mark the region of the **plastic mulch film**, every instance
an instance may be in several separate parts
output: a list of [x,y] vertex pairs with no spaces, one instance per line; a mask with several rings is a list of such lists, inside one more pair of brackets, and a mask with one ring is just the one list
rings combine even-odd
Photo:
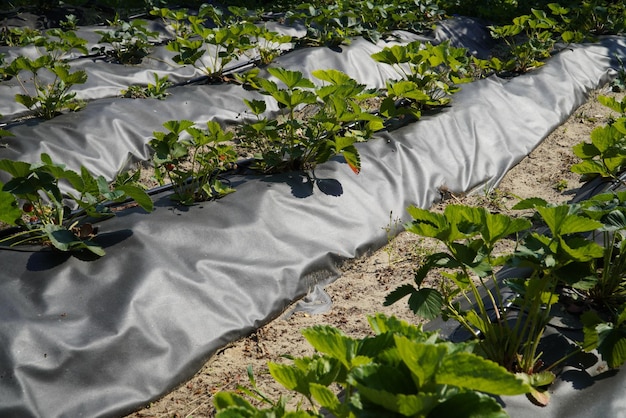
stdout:
[[[135,208],[120,212],[117,217],[101,223],[97,240],[107,251],[106,257],[90,262],[50,250],[0,250],[0,340],[0,416],[98,417],[123,415],[155,399],[190,377],[213,352],[275,317],[310,290],[337,278],[336,264],[384,244],[389,213],[404,215],[407,205],[429,207],[439,196],[438,188],[443,185],[456,192],[495,186],[505,173],[532,150],[584,100],[588,92],[610,80],[613,54],[626,56],[626,44],[622,38],[607,38],[601,43],[562,51],[544,67],[509,81],[494,78],[469,84],[453,97],[453,105],[437,114],[359,145],[363,171],[356,176],[340,158],[318,166],[314,172],[259,176],[230,175],[228,180],[238,191],[221,199],[187,208],[175,207],[165,193],[155,196],[156,210],[149,215]],[[86,110],[41,123],[28,122],[9,128],[20,135],[0,151],[0,158],[36,160],[43,149],[73,168],[80,162],[98,174],[111,175],[131,156],[138,159],[147,157],[146,140],[165,120],[213,118],[222,121],[236,121],[240,108],[220,97],[241,96],[243,90],[230,86],[200,86],[174,94],[165,101],[127,101],[112,99],[90,103]],[[347,55],[348,47],[341,54],[331,51],[314,61],[284,57],[281,64],[305,72],[341,63],[363,82],[379,78],[382,70],[364,55]],[[99,120],[97,108],[108,115]]]

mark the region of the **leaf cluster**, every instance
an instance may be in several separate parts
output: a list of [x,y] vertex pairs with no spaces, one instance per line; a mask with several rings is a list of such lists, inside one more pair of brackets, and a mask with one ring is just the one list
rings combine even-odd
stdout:
[[435,22],[443,18],[444,12],[435,1],[396,0],[382,3],[360,0],[343,1],[331,3],[321,1],[312,1],[298,5],[294,10],[288,10],[285,16],[287,20],[301,22],[307,29],[307,35],[298,41],[298,45],[309,46],[320,46],[337,47],[342,44],[349,44],[351,37],[362,36],[374,43],[385,37],[391,36],[392,31],[399,29],[421,33],[432,28]]
[[[442,341],[436,334],[424,332],[421,328],[396,319],[379,314],[368,318],[376,336],[358,339],[352,338],[331,326],[317,326],[303,330],[303,335],[318,353],[313,356],[293,359],[293,364],[269,363],[271,376],[286,388],[299,394],[308,401],[309,407],[290,412],[285,410],[283,398],[274,402],[254,388],[244,392],[269,404],[269,408],[261,409],[252,406],[243,396],[228,392],[221,392],[215,395],[214,402],[218,411],[217,418],[270,416],[289,417],[321,417],[321,407],[336,417],[365,417],[374,416],[397,417],[439,417],[443,416],[466,417],[474,416],[505,417],[506,413],[494,398],[487,395],[514,395],[526,393],[531,389],[526,380],[507,371],[500,366],[473,353],[473,343],[454,344]],[[338,385],[342,394],[340,398],[330,385]]]
[[210,78],[221,78],[225,67],[232,61],[238,58],[240,54],[255,47],[250,38],[257,32],[257,27],[250,23],[243,23],[233,24],[226,27],[209,28],[203,25],[205,19],[197,16],[189,16],[191,33],[189,37],[179,36],[167,44],[167,49],[176,53],[172,60],[181,65],[192,65]]
[[153,44],[158,38],[158,33],[148,29],[146,20],[136,19],[129,21],[124,21],[118,18],[108,23],[114,30],[96,31],[101,37],[99,42],[111,45],[111,50],[104,46],[96,46],[91,50],[108,56],[118,63],[123,64],[139,64],[152,50]]
[[448,41],[436,45],[416,41],[405,45],[394,45],[372,55],[375,61],[389,65],[400,75],[401,79],[387,81],[387,97],[381,102],[380,113],[386,117],[398,117],[411,114],[416,120],[420,118],[423,110],[447,105],[450,101],[450,95],[461,89],[456,85],[470,81],[470,61],[465,48],[455,48],[450,46]]
[[[24,91],[24,94],[16,94],[15,100],[29,109],[34,110],[37,115],[45,119],[51,119],[64,109],[77,110],[83,105],[75,99],[76,93],[69,90],[75,85],[85,83],[87,79],[87,73],[83,70],[72,71],[68,63],[56,60],[52,55],[47,54],[34,59],[23,56],[19,56],[7,66],[0,70],[5,77],[15,77]],[[32,86],[26,84],[28,80],[32,81]]]
[[83,166],[78,173],[52,161],[49,155],[42,154],[40,163],[30,164],[25,162],[6,160],[0,160],[0,169],[11,175],[11,179],[0,187],[0,221],[19,227],[20,231],[1,239],[2,242],[9,242],[12,246],[24,243],[41,243],[48,244],[61,251],[87,251],[96,256],[104,256],[104,250],[91,239],[97,233],[88,220],[94,218],[100,218],[114,215],[106,203],[113,202],[121,202],[131,198],[147,211],[151,211],[153,207],[152,201],[142,188],[136,184],[137,178],[111,185],[101,176],[95,177]]
[[231,168],[236,160],[236,154],[231,145],[226,143],[232,139],[233,134],[224,132],[218,123],[213,121],[207,122],[207,129],[200,129],[194,126],[193,122],[185,120],[172,120],[163,124],[167,132],[154,132],[154,137],[149,143],[154,151],[153,162],[155,170],[155,177],[160,184],[164,184],[166,179],[173,184],[174,192],[171,199],[183,205],[192,205],[197,202],[221,197],[235,191],[220,180],[219,174]]
[[[440,241],[447,249],[429,255],[415,273],[414,284],[401,285],[387,296],[385,305],[393,304],[408,296],[409,307],[419,316],[429,320],[438,317],[455,320],[477,340],[478,352],[511,371],[524,373],[533,388],[530,396],[538,403],[548,403],[547,393],[540,388],[555,379],[550,370],[562,360],[545,368],[538,346],[551,316],[551,308],[561,299],[559,290],[564,286],[572,289],[591,312],[601,311],[608,315],[602,322],[594,312],[583,317],[586,332],[579,349],[589,350],[598,347],[604,359],[612,365],[621,364],[626,360],[626,354],[621,347],[626,345],[622,318],[626,301],[626,247],[623,231],[626,226],[625,192],[603,194],[581,203],[553,206],[540,199],[527,199],[517,204],[514,209],[536,209],[534,217],[546,228],[542,232],[526,219],[491,213],[484,208],[449,204],[442,214],[415,207],[408,208],[413,220],[405,227],[410,232]],[[494,251],[498,242],[513,235],[517,236],[515,250],[495,256]],[[436,270],[444,279],[435,287],[428,286],[423,282],[427,275]],[[496,273],[503,266],[515,268],[508,272],[516,273],[503,282]],[[604,246],[597,242],[597,234],[604,238]]]
[[[268,68],[268,72],[283,86],[272,80],[258,76],[258,71],[245,77],[245,81],[261,93],[272,98],[282,110],[282,115],[278,118],[269,118],[265,116],[266,102],[262,100],[244,100],[255,119],[242,125],[238,131],[238,139],[243,147],[250,150],[256,157],[256,168],[264,172],[271,172],[312,169],[315,165],[327,161],[335,155],[341,154],[352,170],[357,174],[360,170],[360,157],[354,143],[367,140],[375,131],[383,128],[382,119],[365,111],[359,103],[374,94],[339,70],[316,70],[312,74],[325,85],[317,86],[300,72],[277,68]],[[300,118],[297,111],[305,106],[315,106],[314,116]]]
[[551,3],[547,5],[549,13],[544,10],[532,8],[530,13],[513,18],[512,23],[500,26],[490,26],[491,34],[494,39],[502,39],[507,46],[501,57],[493,57],[488,60],[476,60],[477,64],[485,70],[490,70],[500,73],[504,72],[523,73],[543,65],[545,59],[551,57],[556,41],[561,40],[567,44],[575,42],[581,42],[586,35],[574,24],[570,14],[571,10],[556,3]]
[[153,98],[161,100],[165,99],[168,94],[167,89],[173,84],[168,81],[168,76],[159,77],[157,73],[152,73],[155,81],[154,84],[148,82],[147,86],[133,85],[129,86],[128,89],[122,90],[123,97],[137,99]]

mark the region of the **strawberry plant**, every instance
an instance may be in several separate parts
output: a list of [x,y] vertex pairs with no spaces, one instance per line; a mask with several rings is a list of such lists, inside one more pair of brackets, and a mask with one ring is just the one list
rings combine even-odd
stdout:
[[310,3],[305,3],[297,6],[294,11],[290,11],[285,14],[288,21],[300,21],[307,29],[307,33],[304,37],[297,40],[297,43],[304,46],[321,46],[336,47],[340,45],[349,43],[351,37],[358,36],[361,32],[361,27],[353,11],[349,10],[342,10],[340,4],[332,4],[314,5]]
[[128,182],[111,187],[103,176],[95,177],[85,168],[81,167],[80,173],[67,169],[63,165],[54,163],[48,154],[42,154],[40,163],[31,164],[24,162],[8,160],[0,160],[0,169],[13,177],[6,183],[0,185],[0,221],[20,229],[16,232],[12,231],[0,240],[13,246],[28,243],[38,243],[51,246],[60,251],[69,252],[87,252],[99,257],[105,255],[104,251],[93,239],[98,230],[90,223],[90,219],[110,216],[114,214],[106,203],[111,202],[121,202],[130,198],[147,211],[151,211],[153,207],[152,201],[142,188],[132,182]]
[[[413,416],[417,417],[470,416],[501,417],[508,416],[495,399],[488,395],[515,395],[527,393],[531,387],[524,378],[508,372],[500,366],[473,353],[474,343],[453,344],[443,341],[434,333],[424,332],[421,327],[412,326],[395,318],[379,314],[368,319],[376,335],[359,339],[352,338],[331,326],[317,326],[303,330],[303,335],[318,352],[313,356],[293,359],[293,365],[269,363],[269,371],[273,378],[286,388],[299,394],[308,401],[308,408],[299,408],[295,411],[286,411],[284,398],[274,401],[255,388],[253,376],[249,373],[254,389],[239,388],[245,393],[270,406],[265,409],[256,408],[241,395],[230,392],[218,392],[214,398],[218,418],[264,416],[297,417],[322,417],[321,407],[336,417],[381,416],[390,417]],[[335,384],[343,391],[341,399],[330,387]]]
[[466,49],[450,47],[448,41],[437,45],[417,41],[404,45],[397,45],[390,47],[386,47],[381,51],[372,55],[373,60],[392,66],[401,77],[401,80],[393,80],[387,81],[387,95],[381,104],[380,113],[386,117],[394,117],[409,115],[419,119],[423,109],[444,106],[450,102],[450,95],[460,90],[457,84],[472,81],[468,76],[470,66]]
[[[52,29],[43,36],[35,37],[32,42],[42,54],[35,59],[24,56],[20,56],[4,67],[0,69],[0,74],[6,78],[15,77],[25,93],[15,95],[16,101],[29,109],[34,110],[36,115],[46,119],[51,119],[64,109],[77,110],[82,107],[82,103],[74,99],[76,94],[69,91],[75,84],[83,84],[87,79],[87,73],[83,70],[72,71],[65,58],[67,54],[74,50],[87,54],[86,40],[79,38],[73,31],[63,31],[59,29]],[[45,53],[41,52],[43,48]]]
[[[75,99],[76,93],[70,91],[74,85],[86,83],[87,75],[84,70],[71,71],[69,64],[57,61],[50,55],[43,55],[35,59],[22,56],[18,57],[1,71],[6,77],[15,77],[25,94],[16,94],[15,100],[27,108],[34,111],[36,115],[45,119],[51,119],[64,109],[77,110],[84,105]],[[26,81],[29,77],[32,82],[32,88]],[[23,74],[29,74],[25,78]]]
[[167,90],[171,85],[166,74],[162,79],[155,73],[153,73],[155,81],[154,85],[149,82],[147,86],[133,85],[129,87],[121,92],[124,97],[136,99],[136,98],[143,99],[147,98],[164,99],[168,95]]
[[[582,229],[583,224],[587,222],[586,230],[593,226],[594,221],[597,227],[587,239],[577,238],[571,241],[572,245],[562,245],[563,251],[567,251],[568,255],[561,254],[561,258],[569,257],[573,262],[555,272],[561,283],[569,289],[561,303],[575,305],[577,310],[584,311],[581,318],[584,329],[584,337],[579,348],[587,352],[596,349],[611,368],[617,368],[626,361],[626,354],[623,349],[626,345],[626,246],[625,233],[626,225],[626,192],[602,193],[578,204],[569,205],[567,209],[576,223],[566,219],[567,226],[556,224],[561,221],[559,216],[549,219],[543,216],[551,230],[569,228]],[[530,199],[517,205],[522,208],[535,207],[539,211],[556,211],[565,212],[565,208],[551,208],[546,202],[539,199]]]
[[[374,94],[342,72],[335,70],[318,70],[313,72],[314,76],[328,84],[318,87],[299,72],[276,68],[268,68],[268,72],[286,86],[282,89],[276,82],[262,77],[248,76],[244,78],[263,94],[272,97],[282,110],[282,115],[275,119],[270,119],[263,115],[266,110],[266,102],[259,100],[244,100],[256,119],[251,122],[243,124],[238,133],[238,138],[242,146],[252,152],[256,158],[255,168],[265,172],[273,172],[295,170],[308,170],[338,154],[342,155],[352,170],[357,174],[360,170],[360,158],[354,143],[368,139],[374,131],[382,129],[383,125],[380,118],[364,111],[358,103]],[[306,106],[316,106],[316,114],[304,119],[299,118],[296,110]]]
[[171,199],[183,205],[192,205],[197,202],[220,197],[235,191],[220,180],[219,174],[233,167],[237,157],[231,145],[224,144],[232,139],[233,134],[224,132],[217,122],[209,121],[205,130],[194,127],[194,123],[186,120],[176,121],[172,120],[163,124],[168,132],[154,132],[154,137],[149,143],[154,151],[153,160],[156,180],[162,185],[168,180],[173,186],[174,192]]
[[25,46],[33,44],[35,40],[43,36],[39,30],[26,27],[22,28],[12,28],[4,27],[0,29],[0,45],[7,46]]
[[620,182],[620,174],[626,167],[626,100],[619,102],[610,97],[600,96],[599,101],[606,106],[623,115],[606,125],[595,128],[591,133],[590,138],[590,142],[581,142],[574,147],[574,154],[583,160],[572,166],[571,170],[575,173],[583,175],[584,178],[592,178],[598,176]]
[[172,29],[174,35],[178,38],[186,38],[190,37],[192,33],[188,19],[189,15],[189,11],[185,10],[173,10],[164,7],[160,8],[155,7],[150,11],[150,15],[160,18],[166,26]]
[[280,45],[292,42],[292,37],[288,35],[280,35],[279,33],[267,30],[265,27],[254,25],[250,23],[250,33],[251,41],[255,47],[254,51],[258,53],[259,58],[261,65],[266,65],[270,63],[281,54]]
[[[446,246],[447,251],[431,254],[415,273],[415,285],[404,285],[389,294],[384,304],[391,304],[409,295],[409,306],[417,315],[427,318],[439,316],[456,320],[477,340],[481,352],[488,358],[514,372],[521,372],[528,375],[534,389],[531,397],[538,403],[548,403],[547,393],[536,389],[552,382],[554,375],[544,366],[539,349],[539,343],[550,317],[550,308],[560,299],[555,290],[566,278],[571,283],[583,278],[579,276],[567,276],[579,266],[603,255],[603,248],[591,240],[583,239],[580,234],[593,231],[602,226],[600,222],[572,213],[567,205],[555,207],[542,206],[535,209],[549,230],[549,235],[528,231],[531,225],[528,220],[490,213],[483,208],[449,205],[442,215],[414,207],[408,209],[414,220],[407,226],[407,230],[416,234],[437,239]],[[529,275],[508,280],[506,284],[517,293],[512,300],[496,274],[496,267],[505,264],[530,268]],[[518,243],[515,252],[502,256],[494,256],[494,248],[498,241],[510,235],[522,232],[526,234],[524,241]],[[435,269],[440,270],[444,279],[436,290],[422,285],[426,274]],[[456,301],[460,297],[466,299],[471,307],[465,309]],[[531,207],[532,201],[519,205],[519,209]]]
[[560,37],[565,43],[579,42],[583,40],[583,34],[577,28],[569,26],[572,19],[568,16],[570,9],[562,7],[556,3],[551,3],[547,5],[550,10],[550,15],[542,10],[532,9],[530,14],[515,17],[511,24],[500,26],[490,26],[492,38],[504,40],[507,48],[506,55],[503,61],[496,57],[480,63],[483,68],[491,68],[497,72],[508,71],[519,73],[523,73],[543,65],[545,59],[550,57],[556,42]]
[[129,22],[116,19],[107,23],[115,30],[99,31],[95,31],[101,36],[100,43],[105,43],[111,45],[111,50],[104,46],[96,47],[92,48],[92,51],[96,51],[101,54],[108,56],[115,62],[122,64],[137,64],[141,63],[142,59],[149,54],[152,48],[152,42],[157,39],[158,33],[148,30],[146,21],[139,19],[134,19]]
[[250,39],[254,29],[254,25],[240,24],[234,24],[227,27],[209,28],[203,25],[204,19],[190,15],[190,25],[193,36],[188,38],[184,37],[178,37],[167,44],[167,49],[176,53],[172,60],[181,65],[191,65],[199,70],[211,79],[220,79],[226,65],[235,60],[244,52],[254,47]]

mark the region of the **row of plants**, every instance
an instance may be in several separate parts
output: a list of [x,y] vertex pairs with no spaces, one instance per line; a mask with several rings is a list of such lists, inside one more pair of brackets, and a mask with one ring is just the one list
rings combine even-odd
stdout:
[[[228,65],[244,56],[263,65],[267,65],[280,54],[285,44],[336,46],[358,36],[364,36],[374,42],[391,34],[394,29],[405,29],[421,32],[445,15],[435,4],[405,1],[376,6],[368,2],[348,1],[324,7],[310,3],[300,5],[296,10],[285,14],[283,18],[289,22],[303,22],[308,29],[307,36],[297,39],[268,30],[260,22],[262,15],[260,10],[254,11],[234,6],[224,9],[205,4],[194,14],[184,10],[154,7],[149,14],[162,20],[173,30],[174,38],[167,41],[167,49],[175,53],[173,60],[176,64],[194,66],[211,81],[225,81],[224,72]],[[101,35],[100,45],[87,52],[85,40],[78,37],[72,29],[52,29],[44,33],[28,28],[12,28],[2,32],[0,41],[13,46],[35,45],[40,52],[39,58],[20,57],[5,64],[0,58],[0,76],[5,79],[15,78],[25,92],[16,95],[15,100],[39,116],[48,119],[65,110],[78,110],[85,104],[74,100],[76,93],[71,91],[73,86],[85,83],[87,75],[83,70],[72,71],[69,63],[70,53],[96,53],[120,64],[139,64],[160,41],[157,33],[149,30],[146,21],[138,19],[125,21],[117,17],[108,22],[109,30],[96,32]],[[591,39],[599,33],[624,31],[614,20],[621,11],[612,7],[611,16],[581,14],[578,8],[563,7],[556,3],[549,3],[542,9],[531,9],[531,13],[515,17],[509,25],[491,26],[492,37],[503,41],[503,50],[488,59],[473,59],[472,77],[477,78],[493,74],[519,74],[542,65],[545,59],[554,53],[556,42],[572,43]],[[63,23],[66,28],[74,29],[75,23],[69,18]],[[456,59],[468,60],[465,52],[455,55]],[[421,71],[413,75],[413,83],[420,77]],[[437,69],[437,63],[432,62],[430,67]],[[622,5],[621,14],[626,13]]]
[[[546,405],[549,401],[548,386],[553,382],[561,366],[578,353],[595,351],[610,368],[619,368],[626,360],[626,193],[618,190],[626,186],[620,176],[626,165],[626,101],[601,96],[600,101],[622,115],[592,132],[590,141],[578,144],[573,150],[582,160],[571,168],[586,180],[599,176],[612,182],[614,190],[576,203],[553,205],[539,198],[522,200],[513,208],[533,213],[516,217],[490,212],[483,207],[448,205],[442,213],[413,207],[408,209],[413,220],[405,226],[409,232],[440,241],[445,249],[431,254],[416,268],[414,283],[402,285],[389,294],[384,302],[387,306],[408,297],[408,305],[417,316],[429,320],[437,318],[455,321],[469,336],[469,341],[453,343],[413,325],[379,314],[368,318],[375,336],[355,339],[332,327],[318,326],[303,330],[303,335],[316,351],[313,356],[297,358],[289,356],[293,364],[268,363],[269,373],[279,384],[303,397],[294,411],[286,407],[287,398],[272,399],[257,388],[252,371],[248,371],[252,387],[240,387],[237,392],[220,392],[213,397],[218,417],[296,417],[323,416],[324,410],[338,417],[380,416],[461,417],[479,416],[494,417],[508,416],[493,396],[526,394],[535,405]],[[564,347],[559,360],[546,364],[542,349],[542,338],[550,319],[559,310],[566,310],[579,318],[583,330],[579,339]],[[506,253],[496,249],[501,240],[515,240],[515,247]],[[434,288],[425,281],[435,273],[442,277]],[[511,267],[506,279],[499,276],[501,267]]]
[[[209,121],[205,130],[186,120],[172,120],[164,123],[165,132],[156,130],[149,144],[153,152],[154,176],[160,185],[171,184],[173,189],[171,199],[180,205],[192,205],[198,202],[222,197],[234,191],[223,177],[224,173],[234,168],[242,154],[253,155],[251,168],[261,173],[273,173],[297,170],[308,171],[340,154],[351,169],[358,174],[362,164],[355,143],[366,141],[390,119],[408,115],[419,119],[421,109],[444,106],[457,89],[454,85],[462,64],[455,58],[464,56],[464,50],[449,47],[445,44],[436,45],[413,43],[384,50],[375,60],[396,66],[406,79],[389,82],[387,96],[382,100],[379,112],[372,112],[366,106],[367,100],[380,97],[381,92],[369,89],[338,70],[319,70],[312,72],[319,84],[305,78],[301,72],[269,67],[268,72],[276,81],[260,76],[257,69],[238,77],[240,82],[266,96],[281,110],[275,117],[268,116],[265,100],[244,100],[249,110],[242,123],[232,130],[226,131],[216,122]],[[1,187],[5,199],[1,222],[22,228],[2,239],[12,244],[43,242],[63,251],[89,250],[100,256],[104,252],[91,241],[93,234],[83,235],[76,228],[76,216],[66,209],[61,201],[69,197],[72,203],[69,207],[77,206],[85,210],[79,214],[89,217],[112,213],[102,204],[105,199],[113,203],[131,197],[149,210],[149,198],[133,184],[110,190],[102,178],[95,181],[85,168],[81,169],[82,182],[72,171],[59,169],[45,156],[43,165],[3,160],[0,168],[13,178]],[[81,196],[60,196],[59,182],[67,181]],[[149,94],[161,95],[164,81],[156,77]],[[307,105],[315,110],[305,117],[301,110]],[[139,177],[139,172],[125,177],[133,180]],[[62,229],[65,241],[61,242],[57,237]],[[405,100],[406,106],[395,105],[400,100]],[[56,213],[56,217],[47,217],[48,212]],[[10,135],[9,131],[2,131],[0,135]],[[452,67],[449,71],[435,70]],[[98,208],[93,212],[88,205]]]
[[[360,158],[355,143],[366,141],[378,130],[391,126],[390,121],[401,119],[418,120],[425,109],[431,110],[448,104],[452,94],[459,90],[458,84],[471,81],[477,59],[470,59],[465,49],[451,47],[445,42],[438,45],[417,42],[385,48],[371,57],[376,61],[395,68],[399,78],[388,81],[385,91],[369,90],[345,74],[335,70],[319,70],[312,73],[322,85],[303,77],[302,73],[278,68],[269,68],[267,73],[279,82],[259,76],[259,68],[235,77],[238,82],[271,98],[281,110],[276,117],[268,117],[264,100],[244,100],[249,112],[239,126],[227,133],[216,123],[208,122],[206,131],[196,127],[189,121],[170,121],[164,124],[168,132],[154,132],[155,138],[151,140],[155,178],[162,185],[170,182],[175,190],[171,198],[179,204],[191,205],[197,202],[221,197],[234,191],[221,177],[223,173],[233,168],[242,155],[253,155],[252,168],[263,173],[272,173],[296,170],[313,170],[316,165],[340,154],[357,175],[361,169]],[[39,112],[51,118],[59,106],[80,106],[68,88],[86,79],[83,71],[72,72],[62,57],[76,49],[84,51],[86,46],[72,32],[52,31],[48,36],[37,40],[38,45],[52,52],[34,60],[19,56],[4,72],[21,80],[21,72],[28,71],[39,91],[38,96],[18,95],[19,101],[30,107],[38,106]],[[132,97],[166,97],[167,77],[161,78],[155,75],[155,82],[144,89],[133,85],[123,93]],[[50,85],[40,80],[39,71],[52,63],[55,80]],[[26,242],[55,242],[47,235],[31,234]],[[303,117],[302,109],[307,106],[314,108],[312,116]],[[24,233],[34,224],[20,224]],[[39,227],[44,217],[38,216],[34,227]],[[16,203],[25,197],[13,192]],[[75,246],[56,246],[65,250],[79,248]],[[23,211],[22,218],[33,218],[32,214]],[[17,225],[15,219],[5,220],[9,225]],[[74,234],[72,239],[78,243],[82,236]],[[378,105],[366,104],[372,98]],[[3,191],[12,192],[8,185]],[[11,134],[4,130],[0,135]],[[53,207],[59,202],[49,202]],[[57,219],[57,226],[64,223]]]

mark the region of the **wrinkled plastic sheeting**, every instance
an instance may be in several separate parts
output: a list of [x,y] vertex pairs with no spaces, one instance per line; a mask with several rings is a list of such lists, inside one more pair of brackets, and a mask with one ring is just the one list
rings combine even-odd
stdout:
[[[339,157],[321,165],[309,176],[299,173],[259,176],[231,175],[228,179],[237,192],[216,201],[185,208],[174,207],[165,193],[156,197],[156,210],[151,215],[132,208],[103,223],[96,239],[105,247],[108,255],[91,263],[52,251],[1,251],[0,296],[0,416],[113,416],[125,414],[155,399],[190,377],[213,352],[280,314],[293,301],[337,277],[336,264],[381,246],[387,239],[383,230],[391,212],[407,221],[406,206],[429,207],[439,196],[438,188],[443,185],[456,192],[491,187],[585,100],[588,91],[609,81],[612,55],[626,56],[626,46],[622,38],[608,38],[601,44],[563,51],[542,68],[510,81],[492,78],[466,85],[453,99],[453,105],[442,112],[392,132],[382,133],[368,143],[358,144],[362,160],[362,172],[357,177]],[[185,119],[190,111],[195,118],[197,105],[167,111],[167,101],[132,102],[136,111],[119,107],[119,120],[134,124],[138,134],[114,120],[90,133],[80,112],[30,127],[41,130],[41,139],[26,143],[27,131],[19,133],[25,143],[19,151],[34,159],[43,148],[72,167],[80,161],[101,174],[115,172],[121,159],[104,157],[122,142],[120,154],[145,156],[145,135],[174,112]],[[54,144],[58,139],[80,134],[97,135],[82,143]],[[380,70],[368,62],[355,62],[364,78]],[[0,158],[17,157],[17,142],[0,152]],[[305,68],[301,60],[291,68],[307,72],[320,67],[318,61]],[[237,109],[226,109],[216,118],[233,119]],[[160,103],[159,118],[151,116],[152,107]],[[85,159],[93,146],[103,148]],[[208,92],[222,93],[214,86],[206,86]],[[119,104],[110,99],[110,110]],[[332,51],[334,60],[343,56]]]
[[[88,101],[118,96],[131,85],[146,85],[155,83],[155,75],[161,78],[167,77],[168,82],[175,84],[189,83],[206,75],[203,71],[190,65],[177,65],[172,58],[177,54],[168,50],[164,44],[168,40],[174,37],[169,30],[157,21],[149,21],[148,29],[159,34],[156,41],[163,44],[153,46],[150,53],[137,65],[123,65],[109,61],[103,56],[92,56],[84,57],[74,50],[65,56],[70,59],[71,71],[84,70],[88,75],[87,82],[73,86],[71,91],[76,93],[76,99]],[[28,114],[30,111],[14,100],[15,95],[24,93],[23,87],[34,94],[34,87],[27,77],[23,79],[24,87],[13,77],[13,79],[0,82],[0,114],[5,121]],[[111,51],[111,45],[99,43],[101,35],[95,31],[112,31],[113,29],[101,26],[80,28],[76,32],[77,36],[88,41],[86,47],[89,52],[94,48],[104,47],[106,51]],[[20,47],[10,47],[2,46],[0,50],[0,54],[5,54],[4,60],[7,64],[20,56],[24,56],[35,59],[41,55],[42,49],[34,46]],[[258,57],[258,50],[252,49],[225,65],[223,70],[227,72],[250,66]],[[270,31],[294,37],[303,36],[306,32],[304,28],[297,26],[288,26],[273,22],[267,22],[263,25]],[[52,74],[42,70],[39,75],[44,80],[52,81]],[[285,52],[293,47],[290,42],[282,45],[273,46]],[[216,51],[214,45],[207,45],[207,56],[216,56]]]
[[[419,40],[425,42],[437,43],[449,39],[453,45],[460,47],[466,46],[473,53],[480,51],[485,54],[485,47],[479,48],[478,45],[484,45],[488,34],[484,27],[469,18],[458,18],[442,23],[431,37],[417,35],[404,31],[393,32],[397,41],[387,42],[382,41],[375,44],[360,38],[355,41],[355,45],[344,45],[337,48],[337,53],[344,56],[340,59],[333,59],[328,48],[308,48],[295,51],[284,63],[280,57],[273,64],[287,66],[292,62],[302,59],[311,63],[312,69],[329,68],[325,64],[345,63],[338,68],[370,87],[384,88],[386,79],[400,77],[391,67],[381,68],[381,74],[377,74],[366,69],[358,70],[364,63],[371,64],[373,60],[368,56],[387,46]],[[101,57],[92,57],[82,58],[75,52],[70,53],[72,71],[85,70],[88,75],[87,82],[72,87],[71,91],[76,93],[77,99],[90,101],[105,98],[118,96],[131,85],[146,85],[154,82],[155,75],[161,78],[167,76],[169,82],[177,84],[192,81],[205,75],[202,71],[190,65],[181,66],[174,63],[173,57],[177,54],[158,44],[138,65],[122,65],[106,61]],[[0,113],[5,121],[28,114],[30,111],[14,100],[15,95],[24,93],[22,85],[15,79],[0,82]],[[101,36],[95,32],[112,30],[101,27],[86,27],[77,31],[77,36],[88,40],[88,51],[103,46],[110,51],[110,45],[97,43]],[[0,54],[5,54],[5,62],[9,62],[21,55],[34,59],[40,56],[41,51],[33,46],[18,48],[0,47]],[[276,22],[267,22],[263,25],[270,31],[298,38],[306,35],[306,30],[300,25],[287,26]],[[224,72],[247,68],[258,56],[257,50],[251,50],[225,65]],[[173,37],[167,27],[151,20],[149,29],[158,33],[161,41]],[[27,79],[23,79],[24,86],[34,95],[34,88]],[[215,56],[215,46],[208,45],[208,56]],[[52,82],[51,75],[43,70],[39,75],[44,81],[48,76]],[[283,50],[288,50],[293,46],[289,43],[279,47]]]
[[[149,151],[146,146],[155,130],[161,130],[164,122],[174,119],[187,119],[203,125],[209,119],[225,124],[240,123],[248,110],[243,101],[244,98],[266,101],[268,113],[277,113],[277,104],[270,98],[234,85],[206,85],[201,86],[182,86],[169,89],[170,95],[164,100],[148,99],[144,101],[129,99],[112,98],[91,102],[80,112],[64,114],[47,121],[26,121],[10,128],[14,136],[2,139],[8,146],[0,151],[0,157],[30,162],[37,162],[42,151],[49,153],[54,161],[61,160],[70,168],[76,170],[83,165],[95,174],[111,179],[122,169],[129,167],[131,162],[148,159]],[[276,59],[273,66],[299,70],[309,79],[319,82],[312,74],[315,69],[339,69],[369,88],[385,88],[387,79],[396,79],[400,76],[391,66],[375,62],[370,55],[396,42],[374,44],[358,37],[349,45],[342,46],[340,50],[333,50],[324,47],[299,49]],[[132,79],[140,73],[149,78],[151,71],[101,62],[102,70],[93,63],[88,64],[95,68],[89,72],[100,76],[91,78],[97,90],[108,90],[111,94],[122,86],[127,77]],[[430,39],[405,32],[396,32],[396,36],[403,42]],[[475,24],[466,39],[482,39],[483,32]],[[129,70],[116,75],[107,69],[111,67]],[[5,177],[0,172],[0,181]]]

